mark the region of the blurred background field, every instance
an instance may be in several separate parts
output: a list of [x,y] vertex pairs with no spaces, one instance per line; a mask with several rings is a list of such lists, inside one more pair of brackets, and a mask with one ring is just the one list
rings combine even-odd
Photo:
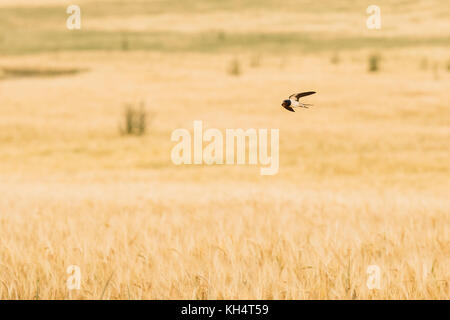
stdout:
[[[1,0],[0,7],[0,299],[262,299],[445,299],[449,297],[450,217],[450,4],[439,1],[282,1],[208,1],[204,0],[152,1],[80,1],[82,30],[66,29],[66,8],[71,2],[51,0],[31,1]],[[259,166],[175,166],[170,159],[172,131],[177,128],[192,130],[193,120],[202,120],[206,128],[280,128],[280,170],[276,176],[259,176]],[[142,102],[147,116],[145,134],[126,135],[123,130],[127,105],[140,107]],[[281,108],[281,100],[296,91],[318,91],[306,100],[315,106],[292,114]],[[81,289],[69,294],[66,284],[68,265],[79,265],[82,272]],[[366,9],[371,3],[381,7],[382,30],[366,29]],[[382,271],[380,290],[368,290],[366,268],[377,264]]]

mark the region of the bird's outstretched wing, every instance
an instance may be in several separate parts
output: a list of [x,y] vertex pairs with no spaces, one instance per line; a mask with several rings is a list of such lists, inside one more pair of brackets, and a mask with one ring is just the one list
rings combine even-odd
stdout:
[[299,98],[310,95],[317,93],[314,91],[307,91],[309,92],[296,93],[298,94],[292,94],[289,98],[290,100],[293,96],[298,102]]
[[289,106],[283,106],[284,108],[292,112],[295,112],[293,108]]

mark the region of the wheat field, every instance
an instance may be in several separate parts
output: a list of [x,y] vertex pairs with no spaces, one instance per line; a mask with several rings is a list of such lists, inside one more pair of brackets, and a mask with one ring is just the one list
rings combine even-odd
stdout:
[[[379,1],[383,22],[381,30],[368,30],[365,25],[368,3],[347,1],[283,1],[191,1],[79,1],[82,14],[82,30],[66,30],[67,1],[4,1],[0,3],[0,299],[449,299],[450,271],[450,5],[437,1]],[[173,165],[171,132],[179,127],[192,131],[193,120],[201,120],[207,128],[280,128],[279,173],[263,177],[255,165]],[[143,102],[150,115],[145,135],[123,135],[124,106]],[[280,102],[293,92],[310,90],[319,92],[307,99],[315,106],[292,114],[281,108]],[[81,273],[80,289],[69,290],[67,283],[70,265],[78,266]],[[379,266],[379,288],[368,288],[368,267]],[[377,72],[368,72],[371,57],[377,56]]]

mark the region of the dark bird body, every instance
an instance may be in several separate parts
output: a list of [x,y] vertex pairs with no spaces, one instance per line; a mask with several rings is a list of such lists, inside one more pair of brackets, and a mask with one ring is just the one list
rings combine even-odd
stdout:
[[309,92],[304,92],[291,95],[288,99],[283,101],[281,105],[286,109],[292,112],[296,112],[294,110],[294,108],[298,107],[307,108],[312,105],[310,104],[306,104],[299,102],[299,98],[317,93],[313,91],[307,91]]

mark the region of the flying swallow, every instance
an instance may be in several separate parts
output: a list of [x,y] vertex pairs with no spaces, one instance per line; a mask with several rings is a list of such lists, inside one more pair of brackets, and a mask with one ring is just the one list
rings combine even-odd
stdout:
[[299,98],[317,93],[313,91],[307,91],[309,92],[304,92],[291,95],[288,99],[283,101],[281,105],[286,109],[292,112],[294,112],[294,108],[298,107],[307,108],[313,105],[309,104],[299,103]]

